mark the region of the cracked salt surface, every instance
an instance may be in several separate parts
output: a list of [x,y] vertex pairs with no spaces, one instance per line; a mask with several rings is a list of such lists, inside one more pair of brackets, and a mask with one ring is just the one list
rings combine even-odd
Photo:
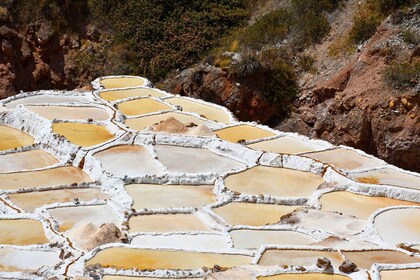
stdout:
[[[226,108],[199,100],[176,96],[150,87],[151,83],[143,78],[128,76],[108,76],[93,81],[95,92],[67,91],[41,91],[21,94],[0,101],[0,279],[94,279],[117,280],[156,279],[350,279],[357,280],[420,279],[420,232],[417,224],[420,199],[420,175],[399,169],[360,151],[291,133],[280,132],[258,124],[238,122]],[[172,117],[188,126],[203,125],[220,136],[208,137],[153,131],[148,127]],[[345,257],[358,265],[358,270],[346,274],[338,270]],[[319,257],[326,257],[333,263],[327,274],[316,265]]]

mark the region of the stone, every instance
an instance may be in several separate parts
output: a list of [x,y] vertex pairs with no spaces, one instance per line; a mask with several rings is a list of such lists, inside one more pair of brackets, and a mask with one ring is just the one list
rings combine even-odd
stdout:
[[357,265],[353,263],[353,262],[349,260],[345,260],[339,267],[339,270],[342,272],[346,273],[350,273],[354,272],[357,268]]

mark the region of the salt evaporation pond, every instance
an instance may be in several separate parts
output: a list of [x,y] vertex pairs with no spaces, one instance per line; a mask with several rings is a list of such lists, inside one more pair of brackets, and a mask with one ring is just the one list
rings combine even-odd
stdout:
[[22,131],[15,128],[3,125],[0,125],[0,151],[5,150],[7,150],[17,148],[29,145],[32,145],[34,142],[34,138],[30,135]]
[[28,150],[30,151],[19,152],[0,155],[0,172],[15,172],[25,170],[30,170],[42,168],[54,165],[58,163],[57,159],[49,153],[43,150]]
[[325,149],[323,146],[317,145],[313,143],[308,141],[304,141],[299,139],[287,136],[286,136],[275,139],[263,141],[246,145],[249,147],[258,150],[269,152],[285,154],[297,154],[317,151]]
[[[106,280],[153,280],[166,279],[164,278],[160,278],[152,277],[154,278],[148,277],[138,277],[122,276],[110,275],[106,275],[101,279]],[[177,278],[177,280],[198,280],[203,278]]]
[[117,90],[101,91],[98,95],[105,100],[110,101],[114,101],[127,98],[136,97],[162,97],[166,95],[161,92],[150,88],[132,88],[128,89],[121,89]]
[[267,280],[347,280],[352,279],[346,276],[330,274],[312,273],[298,273],[294,274],[283,274],[271,276],[259,277],[256,279],[262,280],[266,279]]
[[216,133],[221,139],[236,143],[237,142],[253,140],[275,136],[274,133],[267,130],[261,129],[261,128],[249,125],[238,125],[218,130]]
[[47,104],[80,103],[84,104],[91,103],[92,99],[85,96],[69,95],[56,95],[42,94],[40,95],[36,95],[28,96],[21,98],[15,99],[9,102],[5,103],[5,106],[10,109],[12,109],[21,104],[23,105],[30,104]]
[[342,254],[348,259],[354,263],[356,263],[359,268],[369,269],[375,264],[399,264],[420,263],[420,258],[416,258],[398,251],[382,250],[368,250],[366,251],[342,251]]
[[0,271],[5,272],[18,272],[35,273],[43,267],[53,267],[60,262],[59,252],[47,251],[35,250],[31,250],[23,248],[11,247],[4,247],[0,249]]
[[382,270],[380,273],[380,279],[383,280],[393,280],[397,279],[412,280],[418,280],[419,278],[420,272],[420,268],[418,269],[409,269],[389,270]]
[[100,83],[102,87],[106,89],[119,88],[143,86],[145,85],[145,81],[143,78],[137,77],[130,77],[127,76],[123,77],[105,77],[100,80]]
[[389,185],[398,186],[415,189],[420,189],[420,182],[419,184],[420,177],[412,175],[407,173],[388,168],[380,169],[369,171],[351,174],[349,176],[354,179],[362,183],[377,184],[382,184]]
[[332,251],[309,250],[307,249],[303,250],[281,249],[267,249],[263,254],[258,264],[264,266],[283,265],[306,266],[311,266],[317,263],[318,258],[323,257],[328,258],[333,266],[339,266],[344,260],[338,252]]
[[134,116],[148,114],[156,112],[168,110],[172,110],[173,108],[163,103],[150,98],[142,98],[140,99],[139,99],[128,101],[123,102],[118,104],[118,110],[119,110],[124,114],[128,116]]
[[73,143],[84,147],[88,147],[100,144],[108,141],[115,138],[113,134],[109,132],[107,128],[101,125],[81,123],[65,122],[60,123],[53,123],[53,132],[63,136],[68,140]]
[[89,119],[97,121],[103,121],[108,119],[112,116],[105,110],[100,108],[94,107],[80,107],[58,106],[43,106],[39,105],[37,106],[31,105],[27,105],[26,108],[31,111],[49,120],[87,120]]
[[41,222],[35,220],[27,219],[0,219],[0,244],[17,245],[23,245],[42,244],[49,243],[49,241],[45,235],[43,226]]
[[125,122],[126,126],[134,130],[140,131],[152,126],[152,125],[168,119],[172,117],[176,119],[180,122],[186,125],[193,123],[197,125],[205,123],[200,119],[190,115],[174,112],[165,112],[167,113],[158,114],[147,116],[127,119]]

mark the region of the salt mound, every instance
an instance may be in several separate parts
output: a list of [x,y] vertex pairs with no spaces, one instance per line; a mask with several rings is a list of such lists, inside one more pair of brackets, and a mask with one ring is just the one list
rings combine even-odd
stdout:
[[216,135],[206,126],[202,124],[198,125],[192,124],[191,126],[187,126],[173,117],[169,118],[151,126],[150,129],[155,132],[163,132],[177,134],[181,134],[195,136],[204,136],[211,137]]
[[102,224],[99,228],[91,223],[86,223],[88,224],[83,224],[69,232],[68,236],[76,245],[76,246],[86,250],[90,250],[101,245],[109,243],[117,243],[121,242],[122,237],[122,233],[116,225],[112,223],[106,224]]

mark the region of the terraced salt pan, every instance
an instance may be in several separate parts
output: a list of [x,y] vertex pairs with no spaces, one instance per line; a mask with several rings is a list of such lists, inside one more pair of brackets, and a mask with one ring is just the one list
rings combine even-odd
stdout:
[[[138,277],[121,276],[107,275],[106,275],[101,279],[106,280],[151,280],[168,279],[166,278],[162,278]],[[203,278],[176,278],[179,280],[198,280]]]
[[225,220],[228,224],[233,225],[264,226],[262,225],[273,224],[280,222],[281,217],[293,211],[298,207],[294,206],[290,206],[267,204],[243,203],[229,203],[212,209],[212,211],[218,215]]
[[34,142],[34,138],[30,135],[26,133],[15,128],[3,125],[0,125],[0,151],[5,150],[7,150],[17,148],[29,145],[32,145]]
[[269,280],[345,280],[352,279],[346,276],[330,274],[312,273],[298,273],[296,274],[282,274],[271,276],[258,277],[257,279],[262,280],[264,279]]
[[118,88],[135,87],[140,86],[144,86],[146,82],[146,80],[140,77],[129,76],[126,76],[122,77],[106,77],[100,78],[99,82],[102,87],[106,89]]
[[94,157],[98,159],[101,163],[103,168],[107,171],[117,176],[131,176],[158,175],[162,174],[162,170],[155,163],[153,158],[144,146],[130,145],[119,145],[94,154]]
[[185,207],[200,208],[206,205],[215,203],[217,201],[215,196],[213,193],[213,186],[205,185],[166,185],[144,184],[134,184],[128,185],[125,188],[128,193],[133,199],[133,203],[132,207],[135,209],[141,209],[145,208],[149,209],[170,208],[181,208]]
[[389,168],[380,169],[363,172],[350,174],[348,176],[358,181],[363,183],[376,184],[383,184],[403,187],[415,189],[420,189],[420,182],[419,184],[420,177],[416,176]]
[[229,233],[232,238],[233,242],[235,248],[244,248],[256,249],[260,248],[263,244],[282,245],[309,245],[316,242],[316,240],[305,234],[293,231],[267,230],[245,230],[233,230],[229,232]]
[[87,262],[87,265],[93,265],[98,263],[105,267],[106,266],[114,267],[118,269],[181,269],[186,270],[199,269],[203,267],[212,267],[216,264],[225,267],[232,267],[251,263],[252,257],[240,255],[226,254],[204,253],[185,251],[159,250],[151,250],[128,248],[119,247],[121,248],[108,248],[98,252],[96,254],[92,259]]
[[306,154],[305,156],[327,163],[341,169],[348,170],[362,169],[369,168],[377,167],[383,165],[381,161],[377,159],[363,156],[355,151],[339,148],[335,149]]
[[129,227],[131,233],[136,232],[177,232],[200,231],[211,231],[209,227],[204,224],[198,217],[193,214],[154,214],[150,215],[144,215],[132,216],[129,220]]
[[72,230],[85,225],[90,224],[94,225],[98,227],[105,223],[112,223],[118,226],[120,224],[120,220],[112,208],[106,205],[90,205],[88,206],[78,206],[55,208],[48,210],[49,214],[58,222],[59,226],[59,231],[64,232]]
[[99,95],[102,99],[109,101],[114,101],[127,98],[136,97],[161,97],[166,96],[165,94],[157,90],[150,88],[131,88],[127,89],[122,89],[105,91],[105,90],[100,92]]
[[191,112],[196,113],[205,118],[209,120],[215,121],[217,122],[229,124],[230,122],[230,116],[224,111],[216,107],[206,105],[190,99],[179,97],[173,97],[165,99],[165,102],[178,106],[182,107],[182,111],[187,112]]
[[161,111],[170,110],[174,109],[173,108],[163,103],[150,98],[141,98],[139,99],[122,102],[117,105],[118,109],[119,110],[124,114],[128,116],[132,116],[143,115]]
[[285,154],[297,154],[309,152],[319,151],[325,149],[325,147],[318,145],[308,141],[304,141],[299,139],[287,136],[286,136],[275,139],[263,141],[247,145],[249,147],[258,150],[269,152]]
[[35,220],[27,219],[0,219],[0,244],[17,245],[45,244],[50,242],[45,235],[43,226],[41,222]]
[[[394,244],[406,242],[420,242],[420,208],[403,208],[399,209],[393,209],[385,211],[376,216],[374,222],[375,227],[384,241],[391,244]],[[420,262],[420,259],[417,261]]]
[[383,280],[393,280],[398,279],[411,280],[415,280],[419,279],[420,271],[420,269],[401,269],[397,270],[382,270],[380,273],[380,279]]
[[258,260],[258,265],[266,266],[281,265],[308,266],[316,265],[318,258],[323,257],[328,258],[333,266],[338,267],[344,260],[338,252],[334,251],[322,251],[306,249],[297,250],[287,249],[269,249],[264,251],[259,261]]
[[15,190],[23,188],[37,188],[51,186],[67,185],[75,183],[91,182],[91,180],[87,174],[82,171],[82,170],[72,166],[66,166],[64,167],[60,167],[48,169],[32,171],[18,172],[14,173],[0,174],[0,189],[5,190]]
[[140,131],[152,126],[152,125],[168,119],[172,117],[176,118],[179,121],[185,125],[192,123],[197,125],[205,123],[200,119],[196,117],[190,115],[174,112],[165,112],[167,113],[158,114],[147,116],[135,118],[126,119],[125,124],[131,129]]
[[323,182],[322,177],[308,172],[304,172],[290,169],[261,166],[258,166],[236,174],[230,175],[225,179],[225,185],[228,189],[242,193],[242,194],[253,195],[265,194],[278,197],[309,197]]
[[367,220],[371,214],[379,209],[388,207],[393,206],[410,206],[408,205],[420,206],[420,203],[418,203],[400,200],[382,197],[375,197],[363,195],[355,194],[349,192],[341,191],[325,193],[320,199],[320,202],[322,205],[321,209],[324,211],[335,211],[340,212],[347,215],[351,215],[356,217],[360,219]]
[[49,120],[86,120],[91,119],[97,121],[103,121],[108,119],[112,116],[105,110],[97,107],[81,107],[59,106],[41,106],[27,105],[26,108],[31,111]]
[[231,170],[241,169],[245,167],[245,165],[236,161],[216,154],[206,149],[164,145],[156,145],[155,148],[159,161],[171,172],[186,173],[225,173]]
[[5,106],[10,109],[12,109],[21,104],[25,105],[26,104],[56,104],[61,103],[59,104],[66,103],[80,103],[84,104],[93,102],[91,101],[93,100],[85,96],[69,95],[60,95],[43,94],[39,95],[26,96],[21,98],[15,99],[9,102],[5,103]]
[[243,125],[238,125],[226,128],[221,129],[215,132],[221,139],[229,141],[235,143],[243,141],[255,140],[257,139],[271,137],[276,135],[276,134],[267,130],[262,129],[258,127],[245,124]]
[[101,200],[108,199],[108,196],[103,193],[98,189],[92,188],[77,188],[73,189],[64,189],[41,191],[21,193],[9,194],[8,196],[13,203],[22,209],[28,212],[33,212],[37,208],[47,205],[57,203],[62,203],[75,201],[76,198],[80,202],[84,201]]
[[0,271],[5,272],[17,272],[36,273],[40,268],[45,267],[53,267],[60,262],[59,256],[59,252],[49,251],[43,251],[31,249],[31,250],[22,248],[10,247],[2,247],[0,250]]
[[104,143],[110,140],[115,138],[113,134],[105,127],[101,125],[93,124],[80,123],[68,122],[62,122],[58,123],[53,123],[52,128],[54,132],[63,136],[68,140],[73,143],[84,147],[88,147]]
[[399,264],[420,263],[420,258],[415,258],[403,253],[397,251],[377,250],[372,250],[370,251],[342,251],[342,253],[346,258],[350,260],[354,263],[360,268],[365,269],[370,269],[373,264]]
[[51,166],[57,164],[59,161],[49,153],[43,150],[30,150],[28,151],[0,155],[0,172],[15,172],[23,170],[31,170]]

